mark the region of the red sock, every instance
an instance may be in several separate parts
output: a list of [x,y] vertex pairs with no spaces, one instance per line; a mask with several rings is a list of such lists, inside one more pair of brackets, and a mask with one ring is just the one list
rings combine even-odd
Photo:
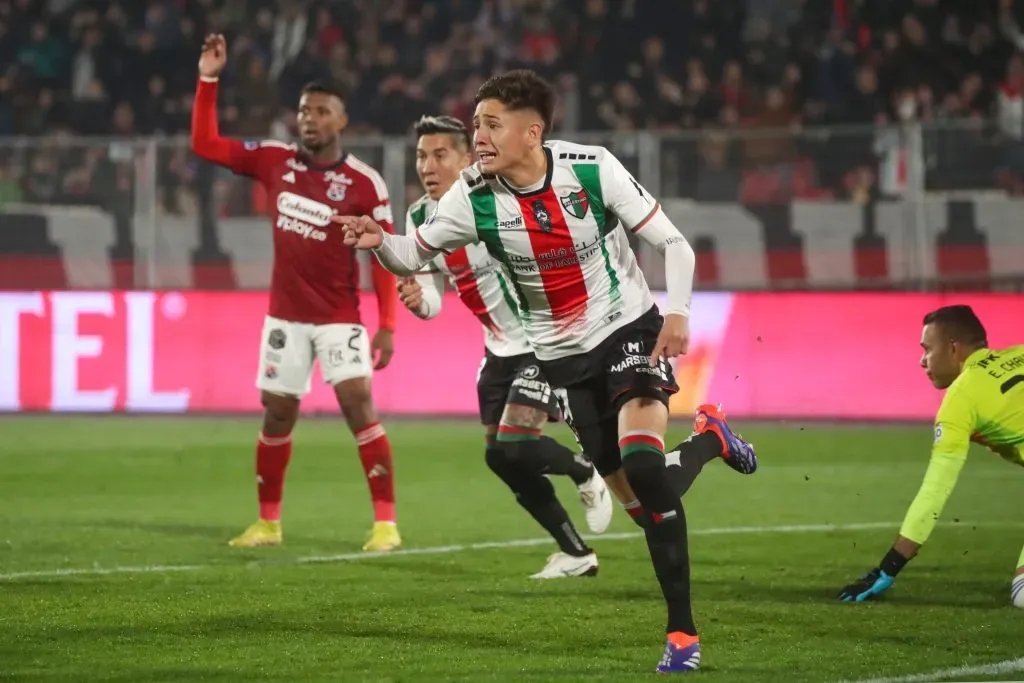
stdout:
[[393,463],[390,445],[384,428],[378,423],[374,423],[355,433],[360,457],[370,491],[373,505],[375,522],[395,522],[395,501]]
[[285,472],[290,460],[292,440],[291,435],[281,436],[267,436],[261,433],[258,440],[256,463],[260,519],[268,521],[280,521]]

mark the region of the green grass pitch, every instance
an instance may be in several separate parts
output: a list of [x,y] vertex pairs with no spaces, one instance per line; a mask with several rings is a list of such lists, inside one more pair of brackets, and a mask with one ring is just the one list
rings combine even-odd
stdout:
[[[407,553],[367,558],[358,551],[371,522],[368,494],[351,437],[340,418],[300,422],[286,488],[284,548],[234,551],[225,542],[255,519],[253,451],[259,418],[8,418],[0,419],[0,681],[409,681],[629,681],[650,679],[662,649],[664,610],[643,541],[620,510],[607,539],[593,540],[602,564],[598,578],[530,582],[554,546],[544,542],[509,544],[542,536],[483,462],[481,427],[469,422],[386,421],[396,457],[400,526]],[[711,462],[685,500],[691,534],[694,606],[704,648],[699,681],[832,681],[902,676],[1003,662],[1024,656],[1024,611],[1009,606],[1009,582],[1024,540],[1024,474],[979,448],[972,456],[933,539],[880,603],[856,606],[834,602],[835,591],[877,562],[889,545],[924,472],[932,434],[928,427],[831,427],[736,424],[758,447],[762,469],[747,478]],[[583,526],[582,511],[567,481],[555,482],[572,516]],[[1020,677],[1021,666],[970,675],[970,681]],[[685,435],[687,424],[675,423],[672,443]]]

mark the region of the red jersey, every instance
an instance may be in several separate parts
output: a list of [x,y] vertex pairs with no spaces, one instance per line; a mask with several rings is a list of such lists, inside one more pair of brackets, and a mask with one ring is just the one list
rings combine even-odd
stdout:
[[[389,232],[394,232],[389,195],[381,174],[349,153],[330,166],[318,165],[302,155],[297,146],[271,140],[247,143],[219,136],[216,110],[217,82],[200,79],[197,87],[192,122],[192,149],[198,156],[259,181],[267,191],[272,209],[274,257],[270,296],[269,315],[286,321],[317,324],[340,323],[362,324],[359,313],[359,277],[356,250],[343,244],[342,230],[330,221],[333,215],[368,215]],[[373,280],[379,303],[381,327],[393,330],[395,304],[397,297],[396,278],[372,259]]]

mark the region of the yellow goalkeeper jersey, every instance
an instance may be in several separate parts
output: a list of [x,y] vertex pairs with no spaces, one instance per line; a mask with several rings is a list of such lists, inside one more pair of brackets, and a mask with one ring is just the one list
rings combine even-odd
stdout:
[[955,485],[966,459],[971,441],[980,443],[1010,462],[1024,466],[1024,344],[1000,350],[980,349],[966,359],[961,373],[948,389],[937,414],[934,427],[934,440],[930,462],[923,483],[904,520],[900,535],[922,545],[931,533],[939,516]]

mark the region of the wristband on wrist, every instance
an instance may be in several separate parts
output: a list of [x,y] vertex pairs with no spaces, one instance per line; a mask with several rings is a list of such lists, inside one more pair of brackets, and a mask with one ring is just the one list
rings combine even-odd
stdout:
[[880,563],[879,568],[891,577],[896,577],[906,564],[910,561],[893,548],[889,550]]

